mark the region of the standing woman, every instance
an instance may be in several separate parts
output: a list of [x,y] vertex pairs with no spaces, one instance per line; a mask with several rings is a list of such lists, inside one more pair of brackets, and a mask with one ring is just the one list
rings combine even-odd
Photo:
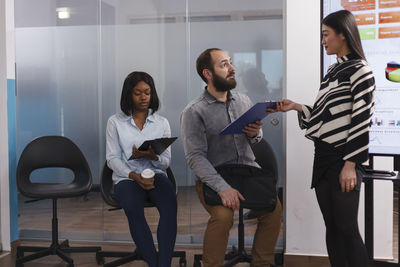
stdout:
[[269,112],[296,110],[299,116],[299,123],[301,128],[306,130],[306,137],[314,141],[315,149],[312,183],[312,188],[315,188],[317,198],[326,226],[326,243],[330,261],[332,267],[367,267],[367,252],[359,232],[357,220],[361,179],[360,172],[356,172],[368,158],[369,133],[374,104],[374,95],[375,85],[374,76],[365,59],[356,22],[350,11],[343,10],[332,13],[322,20],[322,43],[328,55],[336,54],[338,62],[331,66],[322,81],[319,92],[313,106],[302,105],[286,99],[277,104],[277,109]]
[[[160,105],[153,79],[150,75],[144,72],[132,72],[125,79],[122,91],[120,105],[122,111],[110,117],[107,124],[106,137],[106,157],[108,166],[113,170],[114,192],[128,219],[131,235],[141,255],[150,267],[170,267],[177,231],[177,204],[174,186],[165,174],[170,163],[171,153],[168,147],[161,155],[157,155],[150,147],[147,151],[139,151],[138,148],[144,141],[158,138],[171,136],[171,131],[167,119],[155,113]],[[152,235],[144,215],[144,205],[148,199],[157,206],[160,216],[157,232],[158,246],[158,254],[155,248]],[[146,169],[151,169],[155,172],[154,180],[142,178],[141,172]],[[127,160],[133,155],[134,160]]]

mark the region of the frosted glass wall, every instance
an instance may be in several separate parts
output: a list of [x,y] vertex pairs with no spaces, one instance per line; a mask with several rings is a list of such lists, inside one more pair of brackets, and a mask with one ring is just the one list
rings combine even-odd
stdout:
[[[180,114],[189,101],[203,92],[204,86],[195,69],[195,60],[204,49],[211,47],[220,47],[230,54],[236,67],[238,86],[236,90],[246,93],[255,101],[280,99],[282,94],[282,4],[280,0],[257,0],[253,1],[227,0],[216,1],[174,0],[167,1],[153,0],[79,0],[15,0],[16,36],[17,104],[17,157],[33,138],[43,135],[63,135],[71,139],[80,147],[88,161],[92,172],[94,184],[98,184],[105,157],[105,130],[107,119],[119,110],[120,94],[124,78],[132,71],[146,71],[154,77],[161,103],[160,114],[166,117],[171,125],[172,135],[180,137]],[[181,191],[193,189],[194,178],[186,163],[183,151],[183,145],[179,138],[172,147],[172,159],[171,166]],[[264,122],[265,139],[272,144],[280,165],[282,162],[282,132],[280,115],[270,115]],[[185,207],[185,227],[179,231],[178,242],[197,242],[191,228],[195,224],[190,205]],[[95,213],[102,217],[98,229],[104,232],[111,231],[106,226],[111,217],[104,207],[100,197]],[[129,241],[128,229],[106,238],[117,239],[122,236]],[[60,11],[67,11],[70,17],[66,19],[59,19]],[[197,201],[197,196],[189,196],[183,202]],[[104,238],[108,235],[93,235],[89,238]]]

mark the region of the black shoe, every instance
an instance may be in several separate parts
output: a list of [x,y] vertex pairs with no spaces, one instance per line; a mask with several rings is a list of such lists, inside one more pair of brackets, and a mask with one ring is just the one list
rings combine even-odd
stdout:
[[243,217],[244,220],[248,220],[257,218],[257,215],[255,211],[254,210],[250,210],[244,214]]

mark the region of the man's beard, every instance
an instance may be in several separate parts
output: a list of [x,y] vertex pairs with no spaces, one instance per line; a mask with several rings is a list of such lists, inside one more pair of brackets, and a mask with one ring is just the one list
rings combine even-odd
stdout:
[[[216,89],[217,91],[222,92],[228,91],[236,87],[237,83],[235,79],[235,78],[228,80],[225,78],[223,78],[218,75],[213,71],[212,73],[213,75],[212,83]],[[235,73],[234,72],[229,74],[227,75],[229,76]]]

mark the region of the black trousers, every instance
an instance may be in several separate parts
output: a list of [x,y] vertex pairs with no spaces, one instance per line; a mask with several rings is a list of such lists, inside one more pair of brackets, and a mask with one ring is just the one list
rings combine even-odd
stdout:
[[367,267],[368,258],[366,248],[360,235],[357,221],[360,192],[359,190],[354,190],[350,192],[341,192],[340,188],[338,170],[335,168],[328,169],[323,176],[319,180],[315,188],[317,198],[326,226],[326,243],[331,267]]
[[366,248],[359,233],[358,222],[358,212],[360,192],[362,177],[360,170],[362,167],[358,164],[356,165],[357,183],[356,187],[350,192],[341,192],[339,180],[339,176],[344,164],[343,158],[344,152],[344,146],[340,147],[335,147],[323,141],[315,141],[315,156],[314,160],[312,186],[315,188],[317,198],[324,220],[326,227],[326,243],[331,267],[367,267],[368,258]]

